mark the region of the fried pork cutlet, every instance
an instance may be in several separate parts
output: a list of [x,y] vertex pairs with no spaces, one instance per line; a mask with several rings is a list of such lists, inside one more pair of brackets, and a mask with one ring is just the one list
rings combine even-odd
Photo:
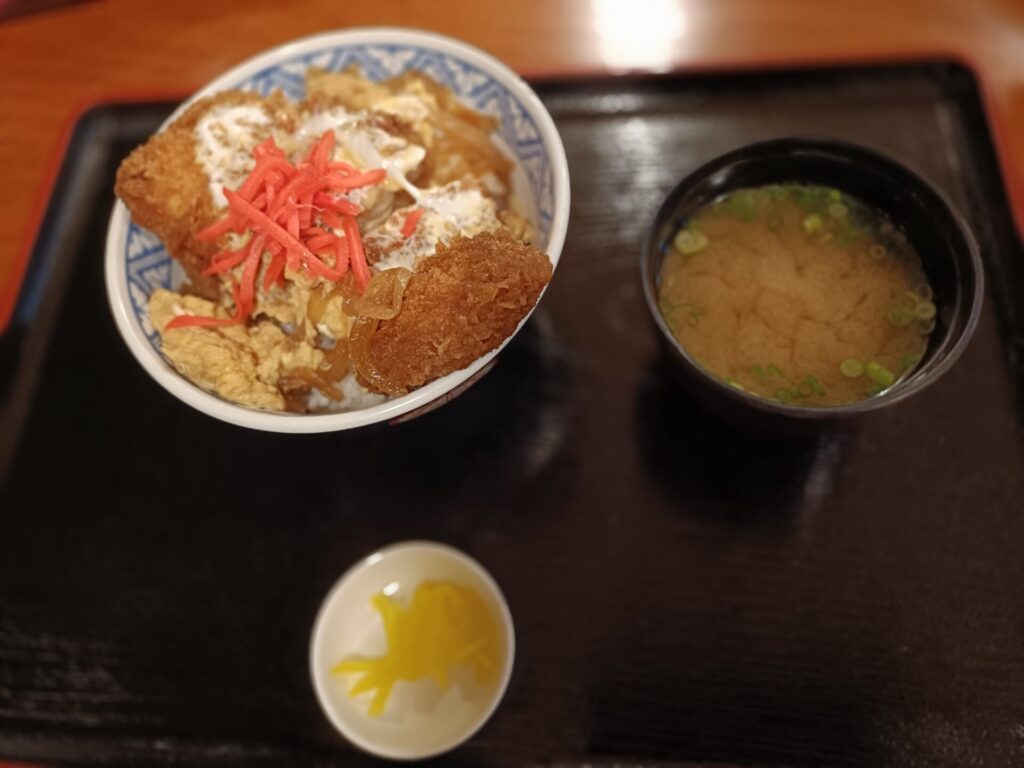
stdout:
[[[216,221],[222,214],[210,192],[210,180],[197,157],[196,126],[209,111],[216,108],[249,105],[261,107],[269,119],[255,130],[248,143],[255,144],[269,136],[274,127],[293,130],[295,115],[293,107],[281,94],[276,92],[269,97],[238,91],[226,91],[196,102],[166,129],[135,149],[121,164],[116,175],[115,193],[127,205],[135,222],[150,230],[162,240],[169,253],[182,264],[192,284],[192,291],[212,300],[218,296],[218,279],[201,275],[212,254],[223,247],[223,243],[203,243],[195,240],[195,234]],[[234,140],[228,128],[221,134]]]
[[[512,238],[507,232],[499,231],[454,240],[449,246],[439,245],[435,255],[419,263],[404,293],[401,311],[394,319],[381,322],[370,343],[370,361],[378,373],[398,390],[409,391],[439,377],[466,367],[478,358],[495,349],[513,333],[519,323],[535,304],[552,274],[552,264],[545,254]],[[373,390],[371,383],[362,380],[363,385]]]

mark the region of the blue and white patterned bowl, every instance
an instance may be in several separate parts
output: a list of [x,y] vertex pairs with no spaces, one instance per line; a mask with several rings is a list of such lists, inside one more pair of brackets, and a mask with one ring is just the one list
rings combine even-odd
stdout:
[[[278,88],[294,100],[304,97],[304,73],[311,65],[338,72],[356,63],[371,80],[381,80],[412,69],[427,73],[454,92],[466,104],[499,119],[498,139],[516,160],[513,185],[533,218],[538,234],[536,245],[557,265],[568,225],[570,197],[568,169],[563,145],[551,117],[531,88],[517,75],[494,58],[466,44],[437,34],[391,28],[364,28],[327,33],[294,41],[259,55],[227,72],[186,101],[164,124],[170,123],[196,100],[226,89],[243,89],[267,94]],[[117,201],[109,223],[105,259],[105,273],[108,297],[118,329],[138,361],[166,390],[194,408],[229,423],[269,431],[305,433],[336,431],[389,420],[450,398],[473,382],[501,349],[480,358],[465,369],[436,380],[407,395],[370,408],[342,413],[302,415],[261,411],[230,403],[196,386],[180,375],[160,353],[159,336],[148,321],[148,296],[158,288],[177,289],[185,276],[153,234],[134,223],[125,205]]]

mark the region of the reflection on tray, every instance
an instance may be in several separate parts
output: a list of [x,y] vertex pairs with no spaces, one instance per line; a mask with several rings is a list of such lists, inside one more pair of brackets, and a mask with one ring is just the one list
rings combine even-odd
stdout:
[[[734,429],[703,411],[681,392],[667,361],[659,358],[643,380],[636,399],[637,441],[653,480],[668,494],[678,500],[680,513],[724,515],[755,520],[798,510],[815,503],[825,496],[836,479],[835,472],[842,459],[845,434],[831,433],[815,438],[781,442]],[[703,499],[704,503],[686,503],[693,499]]]

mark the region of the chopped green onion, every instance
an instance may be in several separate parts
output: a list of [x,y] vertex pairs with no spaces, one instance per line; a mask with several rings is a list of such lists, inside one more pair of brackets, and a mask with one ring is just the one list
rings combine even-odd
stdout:
[[889,388],[895,381],[895,375],[884,366],[876,361],[869,361],[865,367],[865,371],[869,379],[882,388]]
[[775,391],[775,399],[782,403],[790,403],[793,398],[792,392],[788,389],[783,388]]
[[807,376],[806,381],[814,392],[820,397],[826,395],[826,391],[816,376],[812,374]]
[[840,202],[834,202],[828,206],[828,212],[831,217],[835,219],[844,219],[848,213],[848,208]]
[[851,358],[842,361],[839,367],[842,374],[849,378],[857,378],[863,375],[865,369],[863,363],[856,359]]
[[876,396],[882,392],[884,388],[881,386],[876,384],[869,388],[866,392],[866,396],[871,397]]
[[886,318],[893,326],[900,327],[905,327],[915,320],[915,313],[904,307],[896,307],[887,311]]
[[691,310],[687,318],[687,325],[692,328],[698,327],[700,320],[700,313],[696,310]]
[[869,254],[878,261],[884,259],[887,254],[887,251],[885,247],[879,244],[873,244],[869,249]]
[[768,374],[761,366],[757,365],[753,365],[750,369],[751,373],[756,376],[760,378],[766,378]]
[[694,254],[704,249],[708,244],[708,238],[702,233],[696,230],[684,229],[677,233],[673,241],[674,247],[680,252],[686,255]]
[[915,287],[913,292],[924,301],[932,301],[934,298],[934,294],[931,287],[926,283],[921,283]]
[[745,388],[734,378],[730,376],[724,377],[724,382],[729,385],[741,391],[745,391]]
[[794,200],[799,207],[805,210],[812,211],[819,207],[820,200],[818,195],[809,188],[801,186],[796,186],[793,191]]
[[874,242],[872,232],[869,228],[855,222],[855,220],[847,219],[846,224],[847,229],[855,239],[865,239],[870,243]]
[[756,219],[756,211],[747,194],[743,192],[736,192],[731,194],[723,201],[722,205],[730,212],[748,222]]
[[920,362],[922,358],[920,354],[912,353],[907,353],[901,359],[901,365],[905,372],[915,367]]
[[780,369],[773,363],[769,363],[766,367],[768,373],[782,378],[784,375]]
[[928,336],[933,332],[936,326],[936,320],[934,316],[932,318],[926,321],[922,321],[919,330],[919,334],[923,336]]
[[930,320],[934,318],[936,314],[936,306],[930,301],[924,300],[915,307],[914,313],[920,320]]
[[803,219],[803,228],[807,234],[812,234],[821,231],[824,227],[824,223],[820,215],[816,213],[812,213]]

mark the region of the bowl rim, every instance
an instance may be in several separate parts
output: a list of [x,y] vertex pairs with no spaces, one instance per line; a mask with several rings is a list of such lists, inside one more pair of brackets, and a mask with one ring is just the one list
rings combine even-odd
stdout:
[[[389,759],[406,761],[426,759],[451,751],[472,738],[491,718],[504,698],[513,672],[516,648],[514,623],[507,601],[496,580],[480,562],[465,552],[451,545],[422,538],[395,542],[380,548],[356,561],[335,580],[325,595],[317,611],[311,630],[309,646],[309,673],[316,698],[326,718],[343,737],[365,752]],[[325,690],[328,675],[317,665],[323,630],[331,605],[345,587],[350,578],[391,554],[408,550],[427,550],[451,559],[475,574],[492,594],[499,609],[498,619],[501,623],[507,650],[503,671],[492,700],[471,728],[454,741],[434,750],[411,754],[393,751],[351,731],[337,714]]]
[[[466,367],[428,383],[406,395],[367,408],[345,412],[313,414],[262,411],[228,401],[199,387],[177,372],[151,344],[135,317],[131,304],[123,254],[129,233],[130,212],[121,200],[116,200],[108,223],[104,260],[105,282],[109,305],[119,332],[134,357],[157,383],[184,403],[212,417],[237,426],[272,432],[308,434],[339,431],[387,421],[423,407],[452,392],[491,362],[521,329],[545,294],[546,285],[535,305],[500,346]],[[554,210],[546,252],[555,270],[564,245],[570,212],[570,182],[565,148],[551,115],[530,86],[504,63],[474,46],[440,34],[407,28],[379,26],[350,28],[323,32],[293,40],[263,51],[234,66],[187,98],[160,126],[158,133],[197,100],[230,87],[236,82],[287,59],[332,46],[359,45],[410,45],[434,50],[460,58],[489,74],[511,93],[535,123],[551,167]]]
[[[641,278],[646,305],[664,341],[669,344],[678,362],[718,395],[736,404],[768,414],[806,422],[822,422],[856,416],[896,404],[920,392],[938,380],[961,356],[976,329],[984,301],[984,270],[979,247],[967,222],[945,192],[922,173],[876,149],[853,142],[829,137],[795,135],[758,141],[742,145],[712,158],[686,175],[665,197],[645,235],[641,252]],[[671,332],[661,313],[653,290],[652,253],[657,244],[658,232],[668,217],[672,216],[686,190],[740,162],[753,161],[770,154],[796,154],[801,152],[828,155],[833,160],[840,156],[852,161],[868,161],[909,179],[931,194],[938,203],[939,212],[947,216],[966,245],[966,262],[974,279],[973,290],[968,290],[961,279],[961,291],[968,312],[962,330],[939,361],[922,376],[900,383],[877,396],[841,405],[814,407],[784,404],[756,396],[729,385],[697,364]]]

